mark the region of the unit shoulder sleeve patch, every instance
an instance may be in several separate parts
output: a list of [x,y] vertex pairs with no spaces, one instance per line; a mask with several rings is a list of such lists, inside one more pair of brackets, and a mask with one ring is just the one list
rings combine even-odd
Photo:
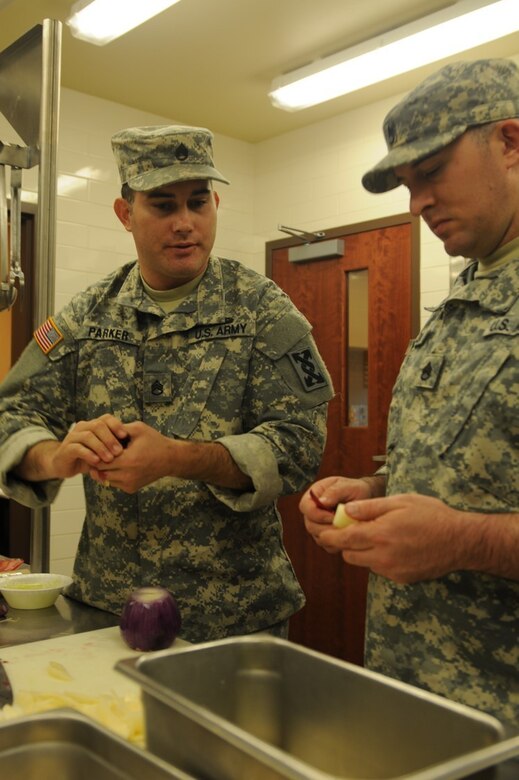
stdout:
[[316,350],[308,346],[303,349],[296,351],[287,352],[289,358],[305,392],[310,392],[314,390],[329,386],[328,378],[321,369],[321,361],[318,356]]

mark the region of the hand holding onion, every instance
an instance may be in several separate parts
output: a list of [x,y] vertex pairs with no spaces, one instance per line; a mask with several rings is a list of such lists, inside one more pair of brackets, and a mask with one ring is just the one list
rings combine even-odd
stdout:
[[335,510],[332,510],[327,506],[321,502],[311,488],[309,494],[314,502],[319,508],[329,512],[334,511],[332,523],[334,527],[342,529],[358,521],[346,513],[344,503],[338,503]]
[[160,650],[169,648],[179,633],[181,626],[181,615],[177,604],[171,593],[165,588],[153,586],[146,586],[136,590],[128,597],[122,612],[120,622],[121,635],[130,648],[140,651]]

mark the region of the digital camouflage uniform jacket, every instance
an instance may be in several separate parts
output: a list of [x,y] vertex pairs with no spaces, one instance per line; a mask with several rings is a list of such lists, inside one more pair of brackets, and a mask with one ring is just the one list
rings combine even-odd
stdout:
[[307,321],[273,282],[236,262],[212,257],[207,271],[197,289],[168,316],[145,294],[136,263],[128,264],[77,296],[54,318],[44,339],[53,344],[46,355],[33,340],[0,388],[0,484],[9,497],[33,507],[53,501],[61,483],[23,483],[10,471],[29,446],[51,434],[61,441],[72,423],[111,413],[125,422],[142,420],[168,437],[220,442],[254,483],[254,492],[241,493],[191,480],[165,477],[131,495],[84,478],[87,509],[74,568],[74,580],[68,595],[118,614],[130,590],[144,584],[160,584],[173,590],[183,615],[182,637],[194,642],[263,629],[290,616],[304,604],[304,597],[282,544],[281,522],[274,503],[279,495],[300,491],[316,474],[325,444],[327,401],[333,396],[329,376],[315,346]]
[[[472,278],[475,264],[466,269],[446,300],[434,312],[407,354],[395,386],[389,422],[386,471],[388,494],[415,492],[438,497],[457,510],[497,513],[518,513],[519,505],[519,258],[506,264],[486,278]],[[519,582],[469,571],[458,571],[442,578],[410,585],[399,585],[373,574],[370,581],[367,665],[373,669],[493,714],[517,730],[519,722]]]

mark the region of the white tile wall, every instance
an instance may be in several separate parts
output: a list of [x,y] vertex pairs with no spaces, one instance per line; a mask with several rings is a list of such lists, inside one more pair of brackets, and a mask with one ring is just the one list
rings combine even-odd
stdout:
[[[408,211],[406,193],[402,188],[377,196],[367,193],[360,184],[360,176],[386,152],[380,130],[383,117],[400,95],[255,145],[217,135],[215,139],[215,156],[218,168],[231,180],[231,186],[217,185],[221,199],[215,252],[238,259],[262,273],[265,269],[265,241],[285,237],[277,228],[279,223],[313,232],[370,220]],[[110,135],[123,127],[174,122],[180,118],[156,116],[69,90],[62,89],[58,163],[59,178],[55,308],[60,309],[78,291],[135,255],[131,236],[122,230],[112,210],[112,203],[120,188],[110,146]],[[84,506],[81,480],[77,478],[65,483],[52,509],[51,569],[70,574],[83,516]],[[437,304],[449,289],[449,265],[441,244],[424,226],[421,230],[421,305],[425,320],[425,307]],[[29,200],[38,187],[35,170],[24,173],[24,188]],[[19,143],[15,133],[0,116],[0,136],[3,142]]]

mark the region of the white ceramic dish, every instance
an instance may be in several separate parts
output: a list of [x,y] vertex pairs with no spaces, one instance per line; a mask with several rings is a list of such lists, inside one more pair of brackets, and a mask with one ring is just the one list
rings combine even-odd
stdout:
[[71,578],[65,575],[48,573],[12,573],[14,574],[0,576],[0,591],[10,607],[17,609],[39,609],[52,606],[63,589],[72,582]]

